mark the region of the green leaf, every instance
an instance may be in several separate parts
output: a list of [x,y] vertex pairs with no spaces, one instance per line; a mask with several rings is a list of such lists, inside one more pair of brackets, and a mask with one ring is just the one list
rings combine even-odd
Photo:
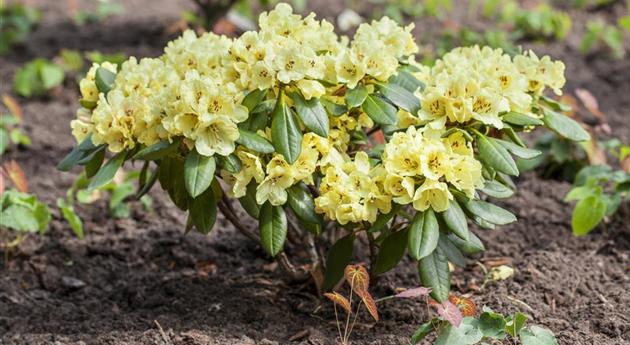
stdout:
[[88,190],[93,190],[103,186],[108,183],[112,180],[116,173],[123,164],[125,160],[127,152],[123,151],[118,153],[114,156],[100,169],[91,180],[88,186]]
[[505,225],[516,221],[516,218],[513,214],[506,210],[493,204],[484,201],[472,199],[464,203],[464,207],[471,213],[490,223],[498,225]]
[[480,239],[473,233],[469,231],[469,240],[467,241],[464,240],[452,233],[448,235],[449,240],[463,253],[469,255],[475,254],[481,252],[485,250],[484,246]]
[[13,204],[4,209],[0,214],[0,226],[2,226],[16,231],[25,232],[37,232],[39,229],[39,224],[36,217],[31,209],[22,205]]
[[456,200],[452,200],[447,210],[442,213],[442,216],[448,228],[455,234],[464,240],[469,240],[469,233],[467,221],[467,217]]
[[254,89],[245,96],[241,104],[248,108],[249,113],[251,113],[255,109],[257,105],[261,103],[265,97],[267,93],[267,90],[264,90]]
[[182,210],[188,209],[190,198],[185,186],[184,171],[184,161],[178,158],[167,156],[160,160],[158,178],[163,189],[168,192],[169,196],[176,206]]
[[520,126],[539,126],[544,124],[544,122],[537,118],[527,115],[515,112],[508,112],[502,116],[502,120],[508,123]]
[[546,126],[561,136],[574,141],[585,141],[590,140],[590,135],[581,125],[569,117],[545,108],[543,120]]
[[450,240],[447,236],[440,236],[438,243],[438,247],[442,250],[450,262],[458,266],[462,267],[466,267],[466,262],[465,258],[461,252]]
[[175,152],[178,148],[180,143],[180,139],[176,139],[171,142],[167,140],[161,141],[149,146],[142,149],[132,156],[132,159],[152,160],[156,160],[162,158]]
[[368,96],[368,92],[365,86],[359,83],[354,89],[349,89],[346,93],[345,97],[345,101],[348,107],[352,108],[361,106],[367,97]]
[[208,234],[212,229],[216,221],[217,211],[217,206],[215,197],[213,191],[209,188],[201,195],[193,199],[190,205],[189,212],[192,222],[197,230],[198,231],[204,234]]
[[302,133],[297,123],[291,110],[285,103],[283,97],[283,93],[281,92],[272,115],[272,119],[271,132],[273,144],[277,152],[283,155],[287,162],[291,164],[295,162],[299,156],[301,151]]
[[9,137],[7,132],[4,128],[0,128],[0,155],[4,154],[6,150],[9,145]]
[[495,141],[495,139],[487,137],[478,133],[477,138],[477,146],[479,150],[479,156],[482,161],[489,166],[498,171],[505,173],[509,175],[518,176],[519,172],[515,162],[506,149]]
[[430,296],[439,303],[445,302],[448,298],[450,290],[450,272],[447,257],[440,247],[436,247],[436,249],[429,255],[419,261],[419,273],[422,286],[428,287],[432,289]]
[[394,84],[380,84],[380,83],[376,85],[381,94],[383,95],[394,104],[412,114],[416,114],[420,108],[420,100],[411,92],[401,86]]
[[107,69],[100,66],[96,71],[95,78],[95,82],[98,90],[106,95],[112,89],[116,76],[116,75]]
[[499,339],[503,339],[505,335],[506,320],[504,319],[503,315],[489,311],[485,311],[479,318],[479,330],[483,333],[484,337]]
[[246,193],[244,196],[238,199],[241,205],[250,216],[256,219],[258,219],[260,212],[260,207],[256,201],[256,189],[257,187],[255,182],[250,182],[247,186]]
[[65,220],[68,222],[76,236],[80,239],[83,239],[84,235],[83,225],[80,217],[76,213],[72,205],[61,198],[57,198],[57,205],[60,209]]
[[437,322],[436,318],[431,320],[423,324],[415,331],[410,340],[411,344],[416,344],[426,337],[429,334],[434,330],[433,322]]
[[97,148],[93,143],[90,136],[89,136],[80,143],[80,144],[73,148],[73,150],[57,165],[57,169],[61,171],[69,171],[73,167],[77,165],[83,159],[88,156],[91,152]]
[[288,202],[290,207],[299,219],[305,222],[313,224],[321,224],[323,220],[321,216],[315,212],[315,204],[311,194],[306,190],[307,186],[302,183],[294,185],[287,189],[288,195]]
[[526,148],[515,144],[511,142],[503,140],[497,139],[492,139],[498,143],[509,151],[516,156],[526,159],[533,159],[543,153],[538,150]]
[[343,277],[345,267],[351,262],[353,250],[353,245],[355,237],[352,233],[340,239],[332,246],[327,255],[325,277],[323,285],[324,292],[333,288]]
[[363,111],[372,119],[375,123],[383,125],[393,125],[397,123],[397,113],[396,108],[379,97],[375,95],[368,95],[365,100],[362,106]]
[[324,98],[320,98],[321,103],[329,114],[335,117],[338,117],[348,112],[348,108],[345,106],[331,101]]
[[47,63],[42,65],[39,71],[41,80],[44,88],[48,90],[62,83],[64,79],[64,73],[63,69],[59,66],[55,64],[51,63]]
[[407,230],[402,230],[390,234],[383,242],[380,248],[374,268],[374,274],[381,274],[387,272],[395,267],[404,255],[407,244],[408,233]]
[[134,186],[128,182],[115,185],[110,198],[109,205],[110,210],[113,210],[123,203],[126,198],[134,194]]
[[93,157],[86,163],[85,168],[85,174],[87,178],[91,178],[96,175],[97,171],[98,172],[102,165],[104,161],[106,151],[104,147],[102,148],[104,149],[96,151]]
[[400,210],[401,206],[395,203],[389,213],[385,214],[379,214],[375,222],[368,228],[367,232],[376,232],[384,230],[387,226],[388,224],[391,220],[397,213]]
[[296,110],[306,128],[310,130],[314,133],[324,138],[328,137],[329,129],[329,120],[325,109],[317,98],[312,98],[309,100],[304,99],[300,93],[292,93],[291,98],[293,99]]
[[507,333],[511,335],[512,337],[516,337],[520,332],[523,328],[527,320],[527,318],[525,314],[518,312],[517,311],[514,315],[508,318],[505,329]]
[[235,141],[238,143],[253,151],[261,153],[272,153],[275,151],[273,145],[265,138],[257,134],[243,129],[239,129],[239,138]]
[[424,258],[431,254],[434,251],[438,244],[438,240],[440,235],[438,222],[433,212],[430,208],[423,212],[417,212],[412,221],[409,227],[408,240],[409,253],[414,259],[419,260]]
[[606,205],[598,195],[591,195],[579,201],[573,211],[572,218],[572,225],[574,236],[582,236],[587,234],[595,228],[603,219],[606,213]]
[[496,198],[509,198],[514,194],[514,190],[495,180],[484,180],[484,187],[480,190],[487,195]]
[[387,81],[391,84],[395,84],[400,86],[404,88],[409,92],[413,93],[419,89],[424,89],[425,87],[424,83],[419,80],[410,73],[404,70],[398,70],[397,74],[394,75]]
[[521,341],[522,345],[558,345],[557,341],[553,333],[547,329],[537,326],[533,325],[529,327],[524,329],[519,332],[519,337]]
[[287,234],[287,221],[285,213],[281,206],[274,206],[267,202],[260,208],[260,237],[263,248],[272,256],[276,256],[283,248]]
[[184,163],[185,187],[191,197],[196,198],[209,188],[213,180],[216,167],[215,159],[211,156],[205,156],[201,155],[194,149],[189,152]]
[[231,155],[225,156],[218,155],[214,157],[218,160],[218,162],[220,167],[232,173],[237,173],[240,171],[241,167],[241,162],[239,158],[233,152]]
[[436,339],[435,345],[469,345],[476,344],[483,339],[483,333],[478,328],[478,320],[471,317],[465,317],[459,327],[455,327],[449,324],[439,335]]

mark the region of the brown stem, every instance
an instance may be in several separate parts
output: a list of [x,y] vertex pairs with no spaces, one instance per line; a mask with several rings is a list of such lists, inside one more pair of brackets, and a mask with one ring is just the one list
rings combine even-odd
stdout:
[[227,220],[234,225],[237,230],[250,239],[256,242],[260,242],[258,236],[248,227],[243,224],[233,211],[228,201],[227,203],[225,199],[219,202],[218,206],[220,210]]
[[294,280],[298,280],[302,281],[308,279],[309,275],[308,271],[302,268],[296,268],[289,260],[286,253],[282,252],[277,255],[276,260],[284,271]]

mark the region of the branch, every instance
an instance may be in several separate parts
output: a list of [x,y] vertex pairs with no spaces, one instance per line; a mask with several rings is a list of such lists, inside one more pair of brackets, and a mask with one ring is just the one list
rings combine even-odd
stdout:
[[229,203],[224,197],[218,204],[219,209],[229,222],[233,224],[237,230],[250,239],[256,242],[260,241],[258,237],[250,228],[244,225],[236,215],[233,209]]

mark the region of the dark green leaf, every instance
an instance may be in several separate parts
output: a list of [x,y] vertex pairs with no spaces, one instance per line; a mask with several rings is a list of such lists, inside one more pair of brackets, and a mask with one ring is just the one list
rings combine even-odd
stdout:
[[478,133],[477,138],[477,146],[479,150],[479,156],[482,161],[489,166],[498,171],[505,173],[509,175],[518,176],[519,172],[515,162],[506,149],[495,141],[495,139],[487,137]]
[[419,260],[431,254],[437,246],[439,237],[440,235],[438,222],[433,212],[430,208],[423,212],[417,212],[409,226],[408,242],[409,252],[414,259]]
[[449,261],[458,266],[462,267],[466,266],[465,258],[458,248],[451,242],[447,236],[442,235],[439,239],[438,244],[438,248],[440,248],[447,257]]
[[407,235],[407,230],[402,230],[390,234],[383,242],[380,248],[374,268],[374,274],[381,274],[387,272],[395,267],[402,258],[404,254],[407,243],[408,233]]
[[573,211],[572,218],[572,226],[574,235],[578,236],[582,236],[587,234],[595,228],[603,219],[606,213],[606,205],[598,195],[591,195],[579,201]]
[[368,92],[365,86],[359,83],[354,89],[350,89],[346,92],[345,101],[348,107],[351,108],[358,107],[362,105],[368,95]]
[[302,121],[305,127],[312,131],[314,133],[324,138],[328,137],[329,127],[329,120],[325,109],[317,98],[312,98],[309,100],[304,99],[300,93],[292,93],[291,98],[293,99],[296,110]]
[[201,155],[194,149],[189,152],[186,158],[184,166],[185,184],[187,190],[191,197],[196,198],[209,188],[213,180],[216,167],[215,159],[211,156],[205,156]]
[[103,67],[99,67],[96,71],[95,78],[95,82],[98,90],[106,95],[112,89],[116,76],[117,75]]
[[282,251],[287,234],[287,221],[285,213],[281,206],[274,206],[267,202],[260,208],[260,233],[261,243],[264,249],[272,256],[276,256],[281,251]]
[[394,104],[412,114],[416,114],[420,108],[420,100],[411,92],[401,86],[394,84],[377,84],[377,89],[388,99]]
[[180,142],[179,138],[170,143],[168,140],[164,140],[149,146],[142,149],[132,156],[132,159],[152,160],[156,160],[164,157],[174,152],[178,149]]
[[241,163],[240,159],[233,153],[227,156],[216,155],[215,157],[218,161],[220,167],[232,173],[237,173],[240,171],[241,167]]
[[423,83],[406,70],[400,70],[388,80],[389,83],[398,85],[404,88],[409,92],[413,93],[419,89],[424,89],[425,87],[424,83]]
[[441,303],[447,300],[450,292],[450,272],[447,258],[444,252],[438,247],[432,252],[432,253],[419,261],[419,272],[421,281],[423,286],[431,288],[432,290],[430,294],[432,298]]
[[527,115],[515,112],[508,112],[502,116],[503,121],[512,124],[520,126],[539,126],[544,124],[544,122],[537,118]]
[[569,117],[551,110],[547,109],[544,112],[543,120],[546,126],[561,136],[574,141],[585,141],[590,139],[589,133],[578,123]]
[[387,227],[387,225],[396,214],[400,210],[401,206],[395,203],[389,213],[385,214],[379,214],[376,220],[367,231],[370,232],[374,232],[381,231]]
[[484,180],[484,187],[480,190],[484,193],[489,196],[497,198],[507,198],[511,197],[514,193],[514,191],[503,184],[495,180]]
[[300,155],[302,139],[302,133],[298,125],[290,108],[285,103],[283,98],[284,96],[281,92],[273,112],[272,119],[271,132],[273,144],[277,152],[283,155],[286,161],[290,164],[294,163]]
[[397,112],[396,108],[379,97],[375,95],[368,95],[363,104],[362,108],[364,111],[375,123],[383,125],[393,125],[397,123]]
[[527,318],[523,313],[517,312],[512,316],[508,318],[505,329],[507,333],[514,337],[516,337],[523,328],[527,320]]
[[96,151],[94,155],[91,159],[85,166],[85,173],[87,178],[91,178],[96,175],[102,165],[103,162],[105,157],[105,150],[104,148],[101,150]]
[[491,311],[485,311],[479,318],[479,330],[483,333],[484,337],[503,339],[505,336],[505,331],[506,321],[502,315]]
[[433,319],[423,324],[415,331],[410,340],[412,344],[416,344],[422,340],[429,334],[434,330],[433,323],[437,321],[436,319]]
[[451,231],[464,240],[469,240],[469,233],[467,221],[467,217],[456,200],[452,200],[447,210],[442,213],[442,216],[447,226]]
[[456,235],[452,233],[447,235],[451,241],[459,250],[465,254],[470,255],[475,254],[481,252],[485,250],[484,246],[480,239],[473,233],[469,231],[469,240],[465,241]]
[[248,108],[248,110],[251,114],[254,109],[255,109],[257,105],[261,103],[265,97],[268,90],[264,90],[254,89],[245,96],[241,104]]
[[288,195],[288,201],[289,205],[298,218],[305,222],[313,224],[322,224],[322,217],[315,212],[315,204],[311,194],[305,190],[306,186],[302,182],[287,189]]
[[111,181],[120,167],[122,166],[125,160],[127,152],[123,151],[118,153],[109,160],[95,175],[90,182],[88,186],[88,190],[92,190],[103,186]]
[[352,233],[346,236],[340,239],[332,246],[327,255],[325,277],[323,287],[324,291],[327,291],[334,287],[343,277],[345,267],[351,262],[353,250],[353,245],[355,237]]
[[203,194],[193,199],[190,204],[189,213],[196,230],[204,234],[208,234],[212,229],[215,223],[217,214],[217,209],[216,200],[212,189],[207,189]]
[[255,182],[250,182],[247,187],[246,194],[242,197],[238,199],[241,205],[250,216],[256,219],[258,219],[260,211],[260,207],[256,201],[256,187],[257,187]]
[[319,100],[329,114],[335,117],[341,116],[342,115],[348,112],[348,108],[346,106],[339,104],[336,103],[323,98]]
[[239,129],[239,138],[235,141],[238,143],[253,151],[261,153],[270,153],[274,152],[274,148],[272,144],[265,138],[255,133],[251,132],[241,129]]
[[85,139],[77,146],[57,165],[57,169],[64,171],[69,171],[73,167],[80,163],[77,163],[90,154],[94,150],[96,149],[96,146],[92,143],[91,136],[89,136]]

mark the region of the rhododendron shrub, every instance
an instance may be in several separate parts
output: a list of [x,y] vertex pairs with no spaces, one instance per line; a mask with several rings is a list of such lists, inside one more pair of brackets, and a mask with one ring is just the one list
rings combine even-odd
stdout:
[[130,59],[121,65],[94,64],[81,84],[81,106],[71,126],[78,145],[60,165],[62,171],[83,164],[92,189],[109,182],[125,161],[143,161],[139,195],[147,192],[157,181],[178,207],[189,214],[188,226],[206,234],[212,229],[218,209],[241,230],[247,227],[230,200],[238,200],[249,215],[259,222],[259,234],[245,232],[260,242],[269,255],[286,257],[283,251],[287,237],[323,236],[334,241],[326,262],[324,288],[329,289],[343,277],[343,268],[352,259],[353,240],[366,237],[372,251],[371,274],[380,274],[393,268],[406,252],[418,262],[421,284],[431,288],[432,297],[440,303],[448,298],[450,276],[449,263],[464,265],[464,255],[484,250],[481,242],[469,227],[471,223],[487,229],[517,220],[510,212],[493,204],[490,200],[510,197],[516,188],[510,177],[520,174],[512,156],[531,158],[540,153],[526,147],[517,134],[543,125],[573,140],[587,140],[588,134],[571,119],[559,113],[562,106],[546,96],[548,90],[559,95],[565,82],[563,63],[528,52],[511,57],[498,49],[471,47],[453,49],[430,67],[417,63],[414,56],[418,49],[411,34],[413,26],[401,27],[387,17],[360,26],[352,39],[337,36],[331,23],[293,14],[289,5],[279,4],[273,11],[259,15],[259,31],[248,32],[235,39],[208,33],[198,36],[190,30],[169,44],[159,58]]

